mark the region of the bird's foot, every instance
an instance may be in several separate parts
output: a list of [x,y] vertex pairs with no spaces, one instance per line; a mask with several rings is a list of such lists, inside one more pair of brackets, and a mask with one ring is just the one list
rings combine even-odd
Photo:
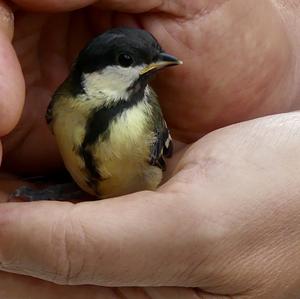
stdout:
[[60,201],[69,200],[74,200],[82,198],[87,195],[84,191],[80,190],[78,186],[74,183],[67,183],[61,184],[53,185],[43,189],[35,189],[27,186],[23,186],[19,188],[9,196],[12,198],[20,198],[29,201],[52,200]]

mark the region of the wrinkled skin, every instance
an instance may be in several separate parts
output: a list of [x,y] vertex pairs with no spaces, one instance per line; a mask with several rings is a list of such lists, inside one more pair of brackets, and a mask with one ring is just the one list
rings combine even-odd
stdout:
[[[70,203],[4,203],[0,205],[0,269],[18,274],[0,273],[0,297],[14,299],[25,293],[36,299],[43,292],[43,298],[130,298],[134,299],[205,298],[288,299],[298,298],[300,293],[299,268],[299,176],[300,112],[279,114],[299,109],[299,71],[300,9],[298,0],[253,0],[192,0],[156,1],[102,0],[95,6],[89,6],[93,1],[15,0],[15,30],[13,42],[17,57],[10,43],[13,22],[7,6],[2,2],[0,25],[0,133],[3,149],[2,169],[13,174],[45,174],[61,168],[62,164],[53,139],[44,121],[45,109],[55,88],[67,74],[71,63],[81,47],[94,35],[112,26],[121,25],[139,26],[153,33],[165,49],[184,61],[184,66],[163,71],[153,84],[159,95],[165,115],[174,137],[179,141],[194,144],[181,147],[169,164],[168,181],[156,192],[145,192],[100,202],[88,202],[75,205]],[[8,201],[7,193],[22,183],[3,173],[0,186],[2,202]],[[115,287],[128,286],[147,287],[134,289],[128,288],[110,289],[97,286]],[[240,124],[236,123],[265,115],[273,115]],[[16,274],[29,275],[49,282],[21,276]],[[62,12],[84,7],[76,12]],[[26,97],[24,102],[24,78],[26,86]],[[152,288],[158,286],[170,286],[170,288]],[[27,14],[26,8],[36,12]],[[95,286],[79,286],[90,283]],[[59,12],[53,16],[49,11]],[[58,286],[50,282],[63,284]]]
[[[30,14],[20,11],[16,12],[14,43],[25,75],[27,94],[23,116],[16,130],[5,139],[6,166],[17,172],[24,168],[29,171],[44,172],[60,165],[59,158],[53,139],[44,121],[45,109],[54,90],[67,74],[69,67],[81,47],[95,34],[116,25],[130,25],[141,26],[155,35],[164,48],[184,61],[184,66],[162,72],[155,85],[160,97],[167,120],[175,138],[185,142],[193,142],[206,133],[216,128],[262,115],[288,111],[298,106],[297,98],[300,86],[292,86],[296,74],[292,43],[289,39],[287,28],[274,4],[269,1],[254,2],[226,1],[208,1],[168,1],[156,8],[158,1],[149,1],[143,6],[130,5],[127,1],[116,1],[116,10],[137,13],[133,15],[114,12],[102,13],[94,8],[88,8],[78,12],[55,15]],[[7,127],[1,130],[6,134],[18,120],[19,110],[5,122]],[[15,88],[16,98],[20,101],[23,88],[21,80]],[[114,8],[113,1],[106,1],[98,7]],[[6,109],[12,110],[16,100],[3,103]],[[58,2],[56,8],[50,1],[46,1],[52,9],[63,9]],[[20,76],[17,67],[12,75]],[[26,1],[27,7],[31,3],[36,1]],[[73,30],[75,22],[78,26]],[[39,142],[43,135],[43,143]]]

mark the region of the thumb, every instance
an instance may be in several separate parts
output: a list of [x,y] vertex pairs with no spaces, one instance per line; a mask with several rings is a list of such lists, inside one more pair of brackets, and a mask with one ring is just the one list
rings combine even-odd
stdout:
[[[39,11],[66,11],[73,10],[85,7],[92,4],[96,4],[100,9],[107,10],[111,10],[130,13],[142,13],[150,11],[156,11],[167,12],[172,14],[181,16],[186,14],[187,11],[199,10],[197,9],[201,8],[207,10],[211,10],[216,6],[215,4],[211,5],[210,1],[206,0],[199,3],[190,0],[188,6],[184,0],[176,1],[160,0],[137,1],[135,0],[73,0],[66,1],[54,0],[45,0],[41,1],[33,0],[11,0],[16,4],[27,9]],[[223,0],[221,2],[225,1],[227,0]]]
[[24,80],[20,66],[15,52],[11,43],[11,40],[13,36],[14,26],[14,19],[13,14],[8,5],[6,5],[4,1],[0,0],[0,79],[0,137],[1,137],[9,133],[16,125],[20,117],[22,110],[25,96],[24,93]]
[[14,3],[24,8],[32,10],[41,11],[64,11],[73,10],[85,7],[96,2],[98,0],[71,0],[67,1],[53,0],[45,0],[41,1],[33,0],[12,0]]
[[[94,0],[72,0],[68,1],[52,0],[45,0],[41,1],[31,0],[13,0],[13,2],[22,7],[33,10],[42,11],[65,11],[79,9],[95,3],[102,9],[117,10],[131,12],[144,12],[157,7],[157,0],[151,0],[146,2],[142,1],[137,3],[137,1],[119,0],[104,0],[100,1]],[[167,2],[166,0],[161,2]]]
[[182,205],[182,194],[162,192],[142,192],[120,198],[95,202],[88,202],[77,204],[49,202],[0,204],[0,269],[9,272],[28,275],[61,284],[94,284],[104,286],[187,286],[191,284],[188,273],[195,267],[194,259],[205,250],[206,241],[200,242],[199,234],[200,221],[201,217],[193,217],[195,213],[199,214],[199,209],[190,205]]

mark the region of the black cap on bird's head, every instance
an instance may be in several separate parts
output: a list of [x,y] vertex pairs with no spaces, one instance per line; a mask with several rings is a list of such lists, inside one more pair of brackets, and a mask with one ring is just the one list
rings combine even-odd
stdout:
[[100,93],[107,93],[117,97],[126,92],[127,89],[137,81],[142,79],[146,82],[154,72],[165,67],[180,64],[182,63],[175,57],[165,53],[153,35],[141,29],[125,28],[115,28],[104,33],[93,39],[80,53],[73,67],[72,75],[75,82],[82,92],[95,96]]

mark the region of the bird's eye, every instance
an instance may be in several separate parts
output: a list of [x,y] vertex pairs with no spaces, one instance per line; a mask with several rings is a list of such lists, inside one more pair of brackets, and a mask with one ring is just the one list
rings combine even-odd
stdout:
[[133,63],[134,62],[132,57],[130,55],[126,54],[120,54],[118,58],[118,62],[120,66],[125,67],[130,67]]

